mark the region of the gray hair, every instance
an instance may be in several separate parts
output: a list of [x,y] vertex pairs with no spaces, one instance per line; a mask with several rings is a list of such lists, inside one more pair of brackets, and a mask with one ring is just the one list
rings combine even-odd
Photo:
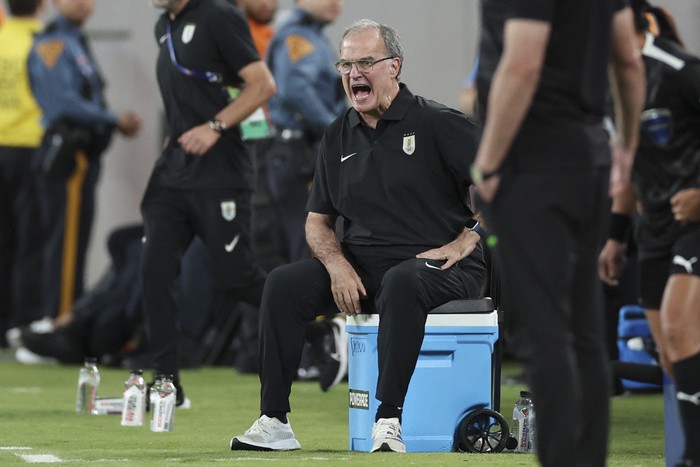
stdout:
[[397,78],[400,74],[403,63],[404,57],[398,33],[391,27],[385,24],[381,24],[369,19],[361,19],[349,25],[345,30],[340,41],[341,46],[346,36],[357,33],[369,30],[374,30],[378,31],[383,40],[388,56],[395,57],[400,59],[400,66]]

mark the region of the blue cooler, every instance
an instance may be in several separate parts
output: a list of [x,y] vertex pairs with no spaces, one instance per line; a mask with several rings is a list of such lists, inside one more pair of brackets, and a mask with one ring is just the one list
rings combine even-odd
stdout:
[[[642,348],[644,342],[651,342],[652,338],[650,329],[643,308],[635,305],[622,306],[619,313],[618,332],[618,340],[619,360],[623,362],[658,365],[649,352]],[[626,379],[622,379],[622,383],[624,387],[631,390],[640,389],[659,389],[658,385],[641,382]]]
[[[492,408],[492,356],[498,336],[498,311],[494,310],[490,299],[479,299],[491,304],[490,310],[464,313],[432,314],[428,316],[425,335],[416,368],[410,383],[403,410],[402,423],[402,434],[408,452],[442,452],[454,450],[456,427],[467,414],[477,409]],[[348,317],[346,327],[349,337],[349,450],[369,452],[372,446],[372,429],[377,408],[379,404],[375,397],[378,374],[377,339],[379,316],[375,314]],[[462,302],[478,302],[478,300],[453,301],[445,305],[458,305]]]

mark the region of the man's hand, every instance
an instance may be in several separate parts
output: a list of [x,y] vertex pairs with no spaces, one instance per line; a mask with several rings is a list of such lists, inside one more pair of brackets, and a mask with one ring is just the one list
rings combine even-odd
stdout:
[[496,194],[500,183],[500,175],[494,175],[488,179],[475,185],[478,194],[482,201],[488,204],[492,201]]
[[451,267],[459,261],[468,256],[472,253],[480,239],[479,233],[465,229],[455,240],[439,248],[432,249],[416,255],[417,258],[437,260],[446,262],[441,267],[442,271]]
[[343,257],[339,257],[325,264],[331,279],[331,288],[335,303],[340,311],[350,316],[361,313],[360,298],[366,298],[367,294],[364,286],[360,278],[350,263]]
[[121,112],[118,117],[117,128],[120,133],[125,136],[133,136],[137,134],[141,127],[141,121],[139,117],[133,112],[129,111]]
[[680,191],[673,196],[670,201],[675,220],[681,222],[696,222],[700,221],[700,188],[689,188]]
[[619,278],[622,274],[626,263],[626,245],[614,239],[608,239],[599,256],[599,276],[602,281],[611,286],[615,286],[619,285]]
[[208,123],[204,123],[204,124],[196,126],[184,133],[178,138],[178,142],[186,153],[194,155],[201,156],[210,150],[213,145],[217,142],[221,134],[213,130]]

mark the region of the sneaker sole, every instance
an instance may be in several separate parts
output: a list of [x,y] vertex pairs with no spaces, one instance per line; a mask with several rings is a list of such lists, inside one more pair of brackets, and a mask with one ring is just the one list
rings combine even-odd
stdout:
[[282,441],[274,444],[265,446],[242,442],[235,437],[230,440],[230,450],[237,450],[260,451],[288,451],[301,449],[300,443],[295,439]]
[[375,448],[372,449],[371,452],[392,452],[405,453],[405,445],[402,450],[400,447],[395,449],[392,448],[389,444],[390,443],[383,442],[379,447]]

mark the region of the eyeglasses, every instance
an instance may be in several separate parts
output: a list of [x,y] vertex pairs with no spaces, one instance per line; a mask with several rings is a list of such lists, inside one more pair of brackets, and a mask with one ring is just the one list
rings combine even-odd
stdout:
[[350,61],[340,60],[335,64],[335,68],[342,74],[349,74],[351,71],[353,66],[356,66],[359,71],[363,73],[368,73],[372,69],[373,65],[382,61],[397,58],[393,56],[389,56],[376,60],[366,59],[362,59],[354,61]]

